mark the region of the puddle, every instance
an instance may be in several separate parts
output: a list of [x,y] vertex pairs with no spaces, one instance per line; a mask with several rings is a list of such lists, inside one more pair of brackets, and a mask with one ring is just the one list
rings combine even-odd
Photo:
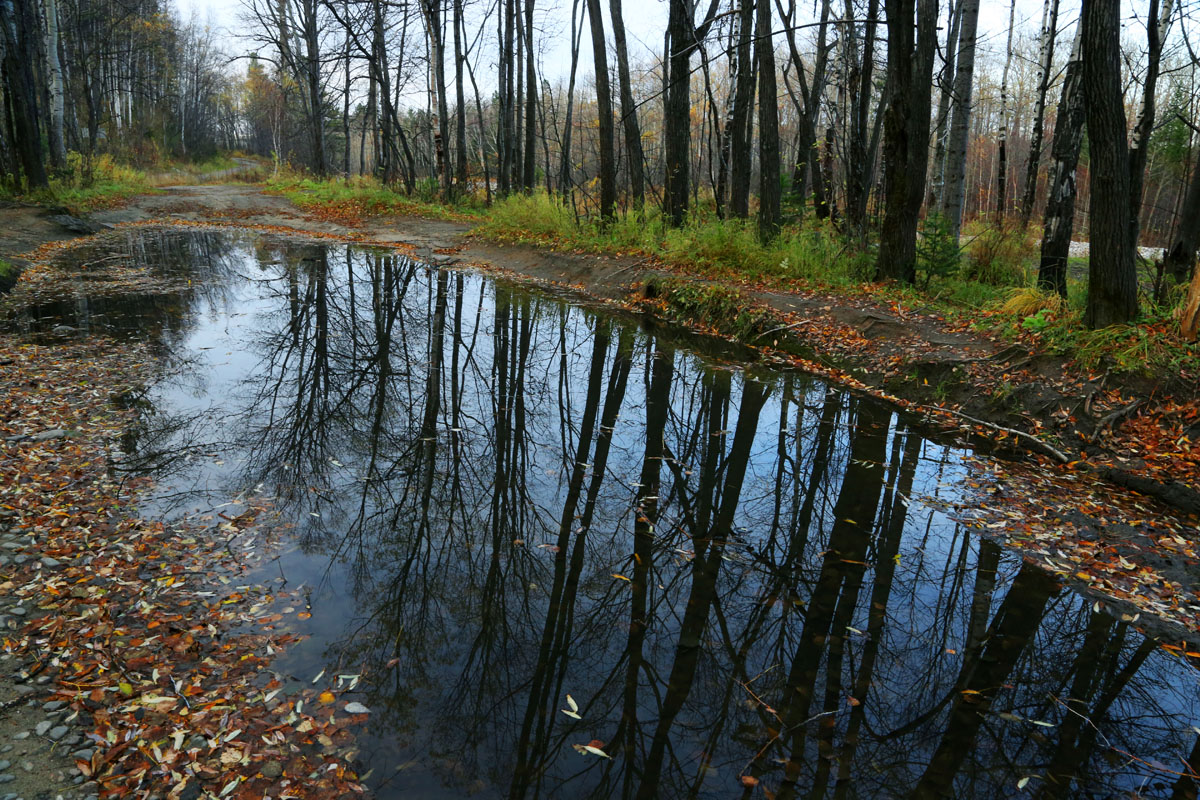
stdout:
[[204,516],[251,492],[275,505],[289,525],[281,557],[250,577],[307,591],[313,617],[287,623],[309,637],[273,665],[297,687],[336,685],[336,675],[362,676],[342,696],[372,709],[358,740],[360,769],[379,798],[743,797],[1197,797],[1186,763],[1200,763],[1198,673],[1127,625],[1011,553],[972,534],[940,510],[963,500],[972,468],[961,450],[924,439],[892,411],[801,374],[730,365],[696,339],[639,329],[637,323],[466,273],[431,270],[390,254],[229,233],[179,232],[126,243],[170,280],[150,297],[104,296],[80,279],[77,299],[31,310],[27,327],[115,331],[152,340],[168,368],[146,394],[142,421],[126,442],[129,464],[156,474],[155,514]]

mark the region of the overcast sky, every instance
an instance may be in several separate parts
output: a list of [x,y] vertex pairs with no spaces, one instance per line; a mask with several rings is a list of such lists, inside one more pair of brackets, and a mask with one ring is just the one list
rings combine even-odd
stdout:
[[[630,58],[635,62],[649,60],[649,53],[661,53],[668,12],[668,0],[625,1],[623,9],[631,51]],[[185,18],[195,14],[202,23],[208,23],[221,32],[221,46],[232,56],[243,55],[255,48],[251,41],[238,35],[242,27],[242,0],[173,0]],[[544,0],[538,3],[537,20],[547,33],[540,46],[551,45],[542,55],[543,72],[552,83],[566,76],[569,66],[569,38],[566,30],[570,27],[571,0]],[[982,49],[997,51],[1004,47],[1010,5],[1003,0],[986,0],[981,5],[979,42]],[[1035,36],[1040,26],[1043,0],[1016,0],[1016,28]],[[1077,16],[1078,0],[1064,0],[1060,13],[1060,26],[1073,25]],[[798,0],[798,17],[814,17],[814,3],[809,0]],[[580,79],[586,81],[591,72],[591,57],[582,57],[580,67]],[[601,2],[606,18],[608,3]],[[584,47],[590,46],[585,30]],[[481,78],[492,70],[482,70]]]

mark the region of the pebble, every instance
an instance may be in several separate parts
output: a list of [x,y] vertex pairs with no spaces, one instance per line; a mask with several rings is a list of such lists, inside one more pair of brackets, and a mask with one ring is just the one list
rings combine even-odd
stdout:
[[13,559],[16,564],[21,565],[29,561],[29,556],[22,554],[18,554]]
[[53,557],[46,556],[41,558],[41,562],[43,566],[50,568],[60,566],[61,562]]
[[345,706],[344,711],[350,714],[365,714],[370,713],[369,709],[364,705],[358,702],[350,702]]
[[281,777],[283,773],[282,765],[277,761],[272,760],[264,763],[260,770],[263,776],[271,780]]
[[41,736],[45,735],[48,730],[52,727],[53,723],[48,720],[44,720],[36,724],[34,731],[36,735]]
[[12,781],[16,779],[16,776],[10,773],[0,774],[0,783],[7,783]]
[[67,702],[59,700],[57,700],[47,702],[43,706],[43,710],[47,712],[54,712],[65,707]]
[[31,732],[27,731],[23,731],[16,734],[12,737],[15,740],[23,740],[28,738]]
[[59,725],[50,730],[48,736],[53,741],[57,741],[61,739],[70,732],[70,728],[64,725]]
[[8,770],[11,765],[11,761],[7,760],[0,760],[0,772]]

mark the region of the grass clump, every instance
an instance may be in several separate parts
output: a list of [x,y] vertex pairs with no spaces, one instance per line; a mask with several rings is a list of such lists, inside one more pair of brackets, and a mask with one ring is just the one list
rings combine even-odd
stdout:
[[629,211],[604,224],[593,218],[578,218],[572,207],[542,192],[529,195],[513,195],[494,204],[475,232],[501,240],[560,248],[620,254],[636,253],[718,277],[767,282],[796,281],[818,286],[847,286],[866,279],[873,259],[869,253],[848,246],[829,225],[787,225],[774,240],[765,244],[760,240],[756,224],[751,220],[714,218],[706,209],[694,211],[682,227],[669,227],[657,209]]
[[646,287],[646,296],[660,300],[668,312],[678,321],[699,324],[743,342],[752,344],[767,333],[777,329],[778,325],[769,311],[749,304],[748,300],[737,290],[723,285],[688,279],[670,277],[650,279]]
[[336,178],[317,180],[284,169],[265,182],[266,190],[283,196],[296,205],[307,210],[324,213],[350,223],[355,223],[365,216],[388,214],[408,214],[455,221],[470,221],[478,217],[466,203],[452,205],[434,199],[435,192],[428,191],[428,187],[416,198],[400,193],[370,176],[358,176],[347,179]]
[[1058,313],[1065,310],[1067,303],[1061,296],[1054,292],[1049,292],[1034,288],[1015,288],[1007,291],[1007,297],[1000,307],[1000,311],[1005,314],[1024,318],[1046,311],[1053,313]]
[[72,215],[80,215],[92,211],[120,205],[131,197],[149,191],[151,186],[144,172],[129,166],[118,163],[108,154],[89,156],[72,151],[68,153],[66,166],[51,178],[49,187],[31,193],[28,198],[40,204],[65,207]]
[[968,224],[963,230],[965,260],[961,272],[961,278],[995,286],[1023,286],[1029,283],[1029,267],[1037,250],[1036,243],[1027,230],[1017,225],[1008,223],[998,224],[981,219]]

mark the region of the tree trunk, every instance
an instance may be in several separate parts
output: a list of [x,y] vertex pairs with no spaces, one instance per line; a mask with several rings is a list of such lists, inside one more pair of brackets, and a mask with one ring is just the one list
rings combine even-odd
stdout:
[[884,144],[885,184],[884,211],[876,268],[876,278],[912,283],[915,279],[917,230],[928,165],[932,71],[936,42],[937,4],[935,0],[885,0],[888,37],[887,69],[891,95],[884,116]]
[[15,136],[14,146],[17,150],[28,188],[37,188],[49,185],[44,165],[32,64],[30,35],[33,29],[34,9],[30,7],[29,0],[0,0],[0,34],[3,38],[3,69]]
[[1046,99],[1050,82],[1057,28],[1059,0],[1045,0],[1040,40],[1036,99],[1027,164],[1025,184],[1020,206],[1021,228],[1027,228],[1035,202],[1044,133],[1044,123]]
[[998,225],[1003,220],[1006,210],[1007,184],[1007,149],[1009,118],[1008,109],[1008,82],[1013,54],[1012,42],[1015,17],[1015,0],[1011,0],[1005,63],[1002,73],[1001,91],[1000,126],[998,137],[998,159],[995,216]]
[[953,95],[953,109],[947,148],[945,180],[941,212],[953,237],[957,241],[961,228],[963,211],[966,162],[973,94],[973,79],[980,0],[963,0],[957,53]]
[[[874,148],[868,144],[870,138],[867,133],[874,72],[874,49],[879,7],[878,0],[868,0],[862,55],[860,59],[854,37],[854,0],[847,0],[845,13],[844,52],[843,59],[848,62],[845,81],[850,94],[850,119],[846,138],[844,171],[845,175],[845,218],[851,233],[860,239],[866,236],[866,218],[869,190],[868,176],[874,157]],[[886,116],[885,106],[881,105],[878,117]],[[906,9],[911,11],[912,2],[905,2]],[[912,35],[910,31],[906,39],[911,43]],[[892,9],[892,4],[888,3],[885,8]]]
[[49,114],[49,145],[51,164],[56,168],[62,168],[66,162],[66,151],[64,133],[64,87],[63,72],[59,54],[60,44],[60,32],[58,6],[58,0],[45,0],[47,69],[48,75],[50,103]]
[[757,0],[757,24],[756,47],[759,64],[759,120],[760,204],[758,222],[760,239],[766,242],[777,236],[781,219],[780,159],[778,105],[772,29],[771,5],[767,0]]
[[806,85],[803,61],[800,55],[796,40],[794,20],[795,16],[795,0],[790,0],[788,11],[784,12],[781,0],[776,0],[776,7],[782,17],[792,63],[796,69],[804,106],[799,112],[798,129],[797,156],[794,166],[791,191],[797,200],[802,200],[806,170],[812,173],[814,208],[818,218],[824,219],[829,217],[829,208],[817,146],[817,124],[821,101],[824,91],[829,48],[827,42],[831,0],[822,0],[818,27],[817,48],[814,64],[811,88]]
[[636,105],[632,91],[626,39],[621,0],[610,0],[610,15],[613,27],[620,96],[620,104],[627,156],[631,190],[635,207],[640,208],[644,203],[644,157]]
[[952,0],[949,12],[950,26],[947,38],[945,62],[938,78],[940,93],[934,135],[935,148],[933,158],[932,171],[927,204],[931,211],[936,210],[939,214],[943,201],[950,116],[954,98],[953,88],[957,62],[958,44],[961,27],[963,0]]
[[525,0],[525,22],[526,88],[525,137],[522,185],[526,192],[532,192],[536,182],[536,140],[537,98],[539,93],[536,79],[533,28],[534,0]]
[[1139,238],[1139,227],[1142,196],[1150,138],[1153,132],[1156,112],[1155,107],[1155,95],[1163,47],[1171,22],[1172,0],[1150,0],[1147,24],[1147,66],[1143,84],[1143,94],[1140,108],[1133,134],[1129,154],[1130,188],[1130,235],[1135,249]]
[[683,224],[688,209],[690,131],[690,59],[693,49],[693,32],[690,12],[691,4],[685,0],[669,0],[667,72],[664,122],[665,174],[664,197],[664,211],[670,224],[677,227]]
[[1083,78],[1091,161],[1089,282],[1084,324],[1093,329],[1132,321],[1138,313],[1134,244],[1129,223],[1131,213],[1129,151],[1126,136],[1127,126],[1121,92],[1120,0],[1083,0],[1080,25],[1083,29]]
[[[730,63],[736,70],[733,92],[732,114],[726,124],[726,131],[730,147],[729,165],[730,180],[729,215],[742,219],[748,216],[751,163],[751,111],[753,107],[755,90],[752,60],[752,37],[755,18],[755,0],[741,0],[738,13],[736,61]],[[764,4],[769,0],[758,0]]]
[[615,177],[614,129],[605,37],[599,0],[586,0],[593,47],[599,130],[600,182],[600,212],[602,220],[611,220],[615,213],[614,209],[616,200]]
[[317,17],[318,7],[316,0],[303,0],[302,5],[303,15],[302,24],[305,46],[304,73],[308,97],[308,106],[310,121],[313,171],[319,177],[323,177],[328,171],[326,157],[324,126],[324,107],[320,83],[320,57],[318,21]]
[[582,32],[583,19],[581,15],[577,26],[576,21],[579,0],[572,0],[571,57],[563,139],[561,149],[561,160],[558,191],[565,195],[571,186],[571,152],[573,129],[574,92]]
[[1076,168],[1081,146],[1086,116],[1083,87],[1082,44],[1082,29],[1077,31],[1058,106],[1051,150],[1052,162],[1049,174],[1045,215],[1038,276],[1038,287],[1046,291],[1054,291],[1065,299],[1067,295],[1066,275],[1073,224],[1076,193]]
[[465,55],[462,48],[463,26],[462,0],[453,0],[453,36],[455,60],[456,122],[455,135],[456,147],[455,182],[460,193],[468,190],[467,183],[468,160],[467,153],[466,122],[466,106],[464,82],[464,65]]

